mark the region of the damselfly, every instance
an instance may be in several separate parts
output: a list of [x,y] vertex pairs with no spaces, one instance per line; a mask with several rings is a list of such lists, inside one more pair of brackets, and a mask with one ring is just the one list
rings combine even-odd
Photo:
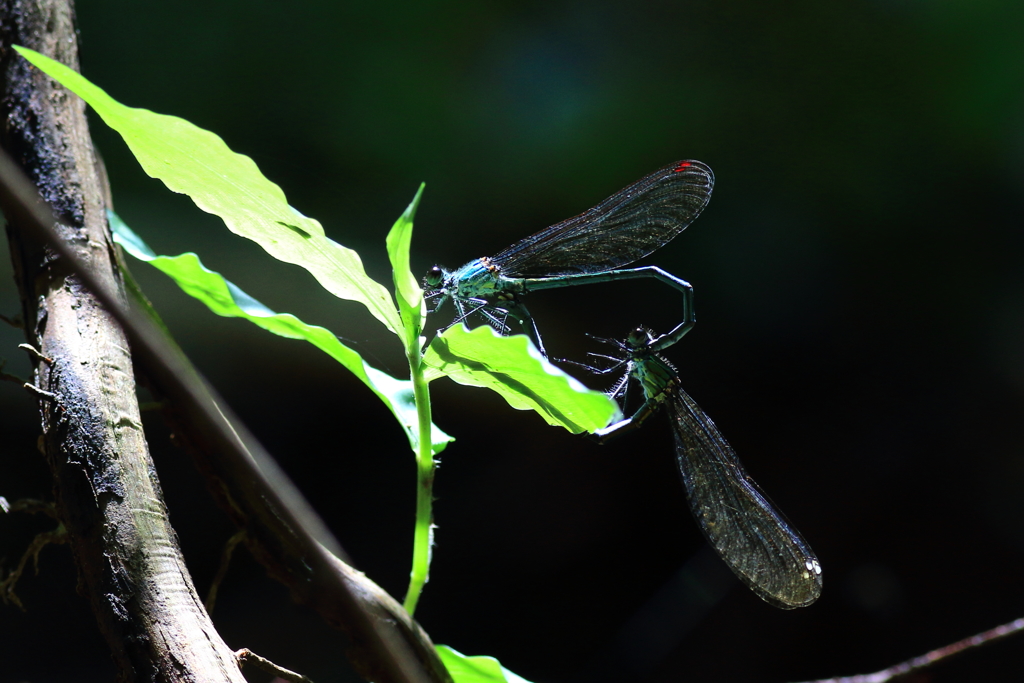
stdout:
[[695,160],[673,162],[621,190],[586,212],[551,226],[516,243],[494,256],[477,259],[452,272],[435,265],[425,276],[426,298],[435,300],[431,311],[437,310],[450,298],[458,312],[451,326],[478,312],[503,334],[509,333],[508,318],[516,321],[544,354],[544,349],[535,322],[521,300],[522,295],[536,290],[646,277],[655,278],[679,290],[683,296],[683,321],[664,336],[679,339],[693,326],[694,317],[691,285],[655,266],[619,269],[649,254],[675,237],[694,220],[708,203],[714,184],[714,175],[707,165]]
[[788,609],[810,605],[819,597],[822,584],[820,565],[811,548],[748,475],[733,450],[711,420],[681,388],[677,370],[658,352],[672,343],[665,336],[656,338],[646,328],[636,328],[624,341],[600,340],[615,345],[622,353],[622,357],[604,356],[617,362],[606,369],[587,368],[602,375],[625,367],[625,373],[610,392],[616,398],[623,397],[631,380],[642,388],[645,402],[632,416],[596,432],[595,436],[601,441],[638,427],[662,405],[666,408],[673,430],[677,463],[683,480],[691,511],[708,541],[733,572],[764,600],[777,607]]

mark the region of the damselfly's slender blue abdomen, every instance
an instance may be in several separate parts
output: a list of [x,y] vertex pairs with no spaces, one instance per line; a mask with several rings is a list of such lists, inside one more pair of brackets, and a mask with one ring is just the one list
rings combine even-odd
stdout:
[[655,266],[621,269],[666,244],[689,225],[709,202],[715,179],[710,168],[699,161],[687,160],[672,163],[630,185],[584,213],[551,226],[516,243],[494,256],[477,259],[452,272],[434,266],[425,277],[426,297],[433,300],[432,312],[450,298],[457,309],[456,323],[477,312],[503,333],[511,332],[507,322],[510,318],[518,323],[544,352],[534,321],[520,299],[522,295],[535,290],[646,277],[655,278],[679,290],[683,296],[683,321],[666,335],[679,339],[693,324],[692,289],[688,283]]

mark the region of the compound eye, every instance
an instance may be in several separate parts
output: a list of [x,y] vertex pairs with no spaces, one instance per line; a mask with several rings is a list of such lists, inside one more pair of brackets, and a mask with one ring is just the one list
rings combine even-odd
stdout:
[[434,265],[427,273],[425,277],[425,282],[428,286],[433,287],[440,285],[443,280],[444,274],[443,270],[438,266]]

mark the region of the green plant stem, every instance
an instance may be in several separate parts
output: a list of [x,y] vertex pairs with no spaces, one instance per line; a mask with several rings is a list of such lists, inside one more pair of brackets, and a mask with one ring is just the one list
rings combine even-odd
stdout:
[[428,579],[433,531],[432,504],[433,500],[432,491],[435,469],[432,440],[432,423],[429,387],[423,376],[422,354],[418,338],[407,350],[418,418],[417,487],[417,497],[412,569],[404,606],[410,615],[414,614],[423,587]]

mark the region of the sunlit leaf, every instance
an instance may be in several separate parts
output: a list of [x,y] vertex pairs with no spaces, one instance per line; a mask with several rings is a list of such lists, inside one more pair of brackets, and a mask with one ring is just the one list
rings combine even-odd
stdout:
[[189,195],[200,209],[221,217],[232,232],[256,242],[276,259],[304,267],[329,291],[337,297],[363,303],[376,318],[398,335],[401,326],[397,310],[388,290],[367,276],[357,253],[330,240],[316,220],[304,216],[289,205],[281,188],[263,176],[251,158],[231,151],[221,138],[180,118],[122,105],[72,69],[29,49],[14,45],[17,51],[35,66],[86,101],[108,125],[121,135],[147,174],[162,181],[172,191]]
[[535,409],[549,424],[562,426],[574,433],[589,432],[602,428],[620,416],[616,403],[603,393],[590,390],[543,358],[526,335],[501,336],[489,326],[483,325],[470,331],[463,324],[450,328],[432,342],[424,356],[427,381],[446,375],[459,384],[489,388],[499,393],[514,409]]
[[487,656],[466,656],[445,645],[437,645],[435,648],[445,666],[455,683],[529,683],[529,681],[504,668],[497,659]]
[[[206,268],[195,253],[186,253],[175,256],[156,255],[114,212],[108,212],[111,227],[115,240],[133,257],[149,263],[169,276],[188,294],[201,301],[219,316],[243,318],[268,331],[283,337],[306,340],[332,357],[348,369],[378,396],[393,413],[405,431],[414,450],[418,443],[417,418],[411,382],[394,378],[366,364],[358,353],[341,343],[333,333],[322,327],[307,324],[290,314],[274,312],[250,296],[219,274]],[[434,452],[439,453],[452,438],[433,425],[431,437]]]

